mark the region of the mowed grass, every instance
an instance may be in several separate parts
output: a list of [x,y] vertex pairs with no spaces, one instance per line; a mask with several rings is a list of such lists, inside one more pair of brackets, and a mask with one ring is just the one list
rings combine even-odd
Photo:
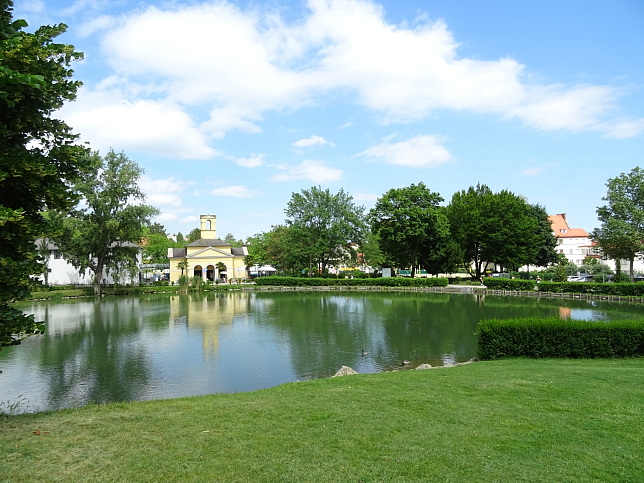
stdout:
[[359,375],[290,384],[250,393],[104,405],[41,414],[0,417],[0,481],[226,481],[317,481],[564,482],[644,482],[644,359],[608,360],[516,360],[473,363],[452,368]]

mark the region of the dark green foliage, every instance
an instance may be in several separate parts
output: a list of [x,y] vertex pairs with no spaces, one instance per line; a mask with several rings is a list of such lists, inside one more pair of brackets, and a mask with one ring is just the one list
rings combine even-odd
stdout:
[[478,324],[479,345],[479,357],[483,360],[491,360],[508,357],[555,358],[610,358],[644,356],[644,319],[608,322],[600,321],[563,320],[557,317],[547,318],[531,317],[533,318],[501,319],[490,319],[482,321]]
[[66,28],[63,24],[38,28],[34,33],[25,33],[26,22],[12,19],[12,1],[0,1],[0,346],[13,343],[28,334],[40,331],[42,326],[35,323],[33,317],[23,315],[10,306],[13,302],[25,298],[31,289],[30,277],[42,274],[42,268],[36,257],[35,239],[43,235],[46,224],[41,213],[48,209],[67,209],[74,201],[72,185],[83,173],[85,165],[82,158],[86,148],[75,143],[77,137],[66,124],[51,116],[67,101],[74,99],[80,83],[71,79],[73,72],[69,67],[71,63],[83,57],[70,45],[55,43],[55,38],[65,32]]
[[102,159],[97,152],[89,156],[92,168],[91,176],[76,184],[76,189],[83,195],[84,201],[68,214],[58,214],[59,222],[63,229],[55,241],[72,265],[82,271],[89,268],[93,274],[93,283],[96,294],[100,294],[102,281],[105,273],[110,270],[113,274],[136,271],[136,257],[145,227],[150,223],[150,218],[159,212],[154,207],[134,202],[144,200],[145,196],[137,184],[143,171],[137,164],[129,159],[122,153],[117,154],[112,149]]
[[335,194],[315,186],[307,190],[303,190],[299,193],[293,193],[285,211],[287,217],[286,223],[289,228],[296,228],[302,241],[302,248],[306,249],[307,258],[324,273],[328,265],[342,258],[344,253],[350,242],[362,243],[367,228],[365,220],[364,207],[354,204],[353,198],[341,189]]
[[483,272],[485,263],[494,263],[507,269],[515,271],[523,265],[544,265],[556,260],[555,246],[556,240],[552,232],[545,209],[538,205],[530,205],[522,197],[505,190],[494,194],[488,186],[479,184],[475,187],[454,194],[447,211],[452,239],[456,241],[463,252],[466,266],[473,265],[472,275],[479,278]]
[[537,285],[539,292],[566,293],[591,294],[613,296],[638,297],[644,297],[644,282],[630,283],[598,283],[576,282],[542,282]]
[[268,276],[255,279],[256,285],[265,286],[289,286],[293,287],[300,286],[372,286],[395,287],[443,287],[448,285],[448,279],[444,278],[412,278],[400,277],[365,279],[328,278],[312,277],[308,278]]
[[[377,235],[382,252],[396,267],[405,269],[410,267],[412,279],[418,266],[436,273],[445,269],[449,270],[461,261],[462,257],[459,248],[449,244],[449,225],[444,209],[438,205],[444,200],[438,193],[431,192],[422,181],[417,185],[413,184],[404,188],[392,188],[377,200],[375,207],[368,214],[373,233]],[[453,261],[455,252],[457,261]]]
[[533,280],[521,280],[498,277],[486,277],[483,279],[483,283],[488,289],[495,290],[527,291],[532,291],[537,283]]
[[[633,265],[636,258],[644,248],[644,171],[639,167],[635,167],[628,173],[622,173],[617,177],[608,180],[606,194],[602,199],[608,204],[597,208],[598,219],[602,222],[602,226],[594,230],[592,234],[593,239],[598,243],[605,255],[616,260],[621,259],[629,260],[630,264],[629,275],[632,281],[634,274]],[[620,270],[620,264],[616,264],[617,269]]]

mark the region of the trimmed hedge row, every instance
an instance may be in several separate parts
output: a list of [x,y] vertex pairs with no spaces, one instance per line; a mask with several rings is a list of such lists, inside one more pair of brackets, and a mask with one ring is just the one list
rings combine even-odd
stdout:
[[346,279],[319,278],[315,277],[307,278],[270,276],[255,278],[255,284],[261,286],[287,286],[291,287],[306,286],[375,286],[398,287],[444,287],[448,285],[448,278],[413,278],[399,277],[366,279],[362,278]]
[[644,356],[644,319],[606,322],[602,321],[563,320],[557,317],[546,318],[531,317],[527,318],[501,319],[490,319],[479,322],[478,327],[479,343],[478,341],[479,357],[482,361],[508,357],[553,358],[615,358]]
[[483,283],[488,289],[497,290],[526,291],[534,290],[536,283],[534,280],[526,280],[503,278],[487,277],[483,279]]
[[575,282],[540,282],[537,286],[539,291],[543,292],[566,293],[595,294],[600,295],[629,296],[644,297],[644,282],[628,283],[609,283]]

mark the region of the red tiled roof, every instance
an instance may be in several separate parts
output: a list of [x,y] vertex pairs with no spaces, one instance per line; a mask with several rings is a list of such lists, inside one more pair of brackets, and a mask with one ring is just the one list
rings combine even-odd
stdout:
[[566,220],[566,214],[562,214],[550,215],[549,217],[554,235],[558,238],[570,238],[589,237],[588,232],[581,228],[570,228]]

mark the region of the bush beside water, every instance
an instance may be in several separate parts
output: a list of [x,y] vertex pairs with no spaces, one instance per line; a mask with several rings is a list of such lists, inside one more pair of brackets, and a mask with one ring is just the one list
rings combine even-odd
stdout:
[[540,292],[565,293],[593,294],[600,295],[623,296],[629,296],[644,297],[644,282],[628,283],[609,283],[575,282],[541,282],[536,286]]
[[369,279],[361,278],[324,278],[312,277],[308,278],[271,276],[258,278],[254,279],[257,286],[285,286],[294,287],[317,286],[375,286],[398,287],[444,287],[448,285],[448,279],[440,277],[424,278],[416,278],[398,277]]
[[547,318],[531,317],[529,318],[499,319],[482,320],[478,325],[479,344],[479,359],[490,360],[509,357],[552,358],[616,358],[644,356],[644,320],[632,320],[604,322],[573,320],[563,320],[557,317]]
[[529,291],[534,290],[536,282],[533,280],[522,280],[505,278],[487,277],[483,279],[483,283],[488,289],[497,290],[524,291]]

